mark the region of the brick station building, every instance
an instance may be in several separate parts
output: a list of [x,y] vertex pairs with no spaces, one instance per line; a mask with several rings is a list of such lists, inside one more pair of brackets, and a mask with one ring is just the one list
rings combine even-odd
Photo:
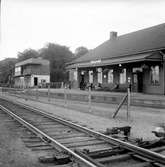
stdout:
[[70,75],[70,82],[72,83],[72,87],[79,88],[88,83],[92,84],[96,90],[100,86],[103,90],[118,91],[126,91],[130,81],[131,85],[132,92],[139,92],[151,94],[165,94],[165,24],[161,24],[159,25],[144,29],[134,32],[119,36],[117,36],[117,32],[110,32],[110,39],[98,46],[94,49],[90,51],[82,57],[76,59],[67,65]]
[[14,85],[15,87],[26,88],[38,86],[44,86],[48,83],[50,83],[50,78],[49,61],[47,60],[45,60],[41,58],[31,58],[24,61],[19,62],[15,64],[14,81]]

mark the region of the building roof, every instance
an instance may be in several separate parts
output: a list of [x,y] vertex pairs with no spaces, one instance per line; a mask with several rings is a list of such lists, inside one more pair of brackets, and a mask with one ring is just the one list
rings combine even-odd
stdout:
[[69,64],[74,64],[92,61],[97,60],[104,60],[117,58],[125,56],[130,56],[137,55],[140,53],[145,53],[160,50],[165,49],[165,23],[159,25],[144,29],[134,32],[119,36],[116,39],[112,40],[108,40],[103,43],[83,56],[74,60]]
[[49,65],[49,61],[41,58],[31,58],[17,63],[15,65],[16,67],[25,65],[34,64],[38,65],[36,64],[41,65]]
[[110,65],[121,64],[134,62],[147,61],[151,61],[149,62],[153,61],[156,62],[154,61],[161,62],[162,60],[162,54],[158,52],[149,52],[147,53],[143,53],[136,55],[132,56],[132,55],[127,56],[119,57],[103,60],[100,59],[100,60],[85,62],[78,63],[75,65],[76,64],[71,64],[71,65],[66,68],[68,69],[78,67],[94,67]]

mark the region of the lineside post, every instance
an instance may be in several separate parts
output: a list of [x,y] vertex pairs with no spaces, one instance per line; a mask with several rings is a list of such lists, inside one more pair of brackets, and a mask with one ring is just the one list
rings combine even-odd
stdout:
[[67,107],[67,93],[65,83],[64,86],[64,106]]
[[129,119],[130,115],[130,88],[128,86],[127,91],[127,96],[128,94],[127,99],[127,121]]
[[50,84],[48,84],[48,101],[50,101]]
[[1,94],[2,95],[3,95],[2,92],[2,87],[0,88],[1,92],[0,90]]
[[39,97],[37,96],[39,96],[38,93],[38,84],[36,87],[36,99],[37,101]]
[[88,107],[90,113],[92,111],[91,102],[91,86],[89,86],[88,97]]

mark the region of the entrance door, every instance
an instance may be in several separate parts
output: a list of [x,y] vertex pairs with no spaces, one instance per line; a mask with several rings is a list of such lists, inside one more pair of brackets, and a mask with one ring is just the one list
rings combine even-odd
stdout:
[[80,89],[83,90],[85,89],[85,83],[84,74],[81,74],[80,77]]
[[36,77],[34,77],[34,86],[37,86],[38,84],[38,78]]
[[134,92],[142,92],[143,90],[143,77],[142,72],[135,72],[137,73],[133,73],[133,84],[132,88]]

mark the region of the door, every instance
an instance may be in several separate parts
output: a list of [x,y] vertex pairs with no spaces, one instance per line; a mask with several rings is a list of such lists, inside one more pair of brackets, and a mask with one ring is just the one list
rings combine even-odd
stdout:
[[34,77],[34,86],[37,86],[38,84],[38,78],[36,77]]
[[134,92],[142,92],[143,90],[143,77],[142,72],[135,72],[137,73],[133,73],[133,83],[132,88]]
[[143,74],[142,76],[143,73],[142,72],[138,72],[137,74],[138,86],[138,92],[142,92],[143,90]]
[[80,89],[82,90],[86,89],[83,87],[85,87],[85,83],[84,76],[82,73],[80,76]]

